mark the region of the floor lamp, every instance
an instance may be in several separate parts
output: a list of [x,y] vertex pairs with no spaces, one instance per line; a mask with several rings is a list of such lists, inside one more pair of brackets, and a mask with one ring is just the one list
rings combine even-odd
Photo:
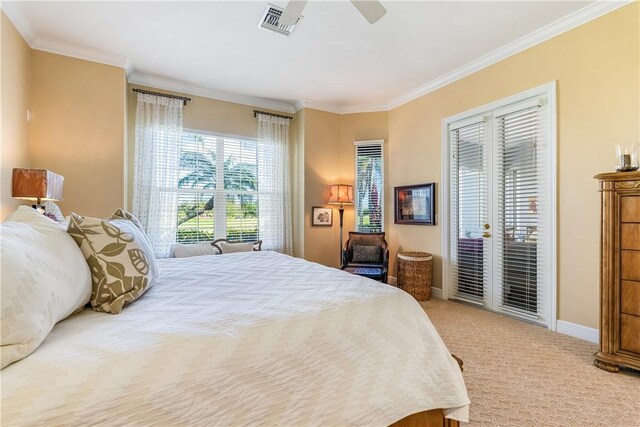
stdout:
[[339,205],[340,231],[340,264],[342,264],[343,236],[343,223],[344,205],[349,205],[353,204],[353,189],[351,185],[337,184],[330,186],[330,195],[328,204],[332,204]]

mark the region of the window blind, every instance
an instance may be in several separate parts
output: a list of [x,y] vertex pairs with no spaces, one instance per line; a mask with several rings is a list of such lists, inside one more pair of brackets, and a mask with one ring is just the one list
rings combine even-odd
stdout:
[[477,117],[472,120],[466,120],[462,123],[453,123],[450,127],[450,154],[451,224],[451,263],[452,282],[455,286],[454,295],[458,298],[481,303],[485,297],[485,286],[488,281],[490,263],[485,262],[485,258],[490,257],[489,244],[482,236],[484,226],[488,221],[488,172],[486,125],[484,118]]
[[374,142],[355,142],[356,160],[355,204],[356,224],[356,230],[359,232],[382,232],[384,228],[384,176],[383,141],[378,141]]
[[545,136],[546,123],[545,110],[539,106],[537,101],[513,105],[508,111],[498,112],[495,122],[497,148],[496,165],[497,220],[494,244],[500,249],[496,251],[496,279],[498,286],[498,303],[503,309],[516,311],[542,319],[546,317],[546,308],[545,282],[548,252],[547,226],[549,201],[547,191],[548,163],[546,159],[547,143]]
[[226,205],[225,217],[226,225],[226,238],[235,241],[258,241],[258,195],[259,191],[258,174],[258,159],[257,142],[247,141],[224,139],[224,161],[223,170]]
[[[180,160],[177,188],[168,190],[177,192],[178,196],[177,232],[176,241],[183,243],[194,243],[202,241],[211,241],[217,238],[227,238],[233,241],[254,241],[259,239],[259,201],[260,191],[258,179],[259,159],[257,142],[213,135],[194,133],[184,133],[181,143]],[[262,150],[269,150],[268,146]]]
[[177,208],[177,241],[183,243],[191,243],[215,240],[215,220],[214,209],[217,205],[216,201],[217,173],[217,138],[207,135],[201,135],[189,133],[183,133],[180,150],[180,156],[177,187],[178,204]]

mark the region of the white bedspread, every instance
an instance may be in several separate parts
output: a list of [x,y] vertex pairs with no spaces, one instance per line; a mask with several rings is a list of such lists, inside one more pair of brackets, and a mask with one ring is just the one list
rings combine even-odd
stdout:
[[413,413],[436,408],[449,408],[445,413],[452,418],[467,422],[469,401],[461,372],[419,304],[407,294],[392,287],[271,251],[161,260],[159,283],[117,316],[85,310],[58,324],[42,345],[31,356],[0,371],[2,391],[2,426],[31,425],[237,425],[300,426],[387,425]]

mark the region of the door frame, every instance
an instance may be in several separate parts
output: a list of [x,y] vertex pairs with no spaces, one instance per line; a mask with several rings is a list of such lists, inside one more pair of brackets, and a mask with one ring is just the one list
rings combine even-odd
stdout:
[[548,328],[553,331],[557,331],[557,131],[556,80],[545,84],[443,119],[441,123],[442,183],[442,189],[439,193],[439,204],[442,210],[441,220],[442,228],[442,299],[448,299],[451,287],[450,280],[450,233],[451,227],[449,214],[450,194],[450,145],[448,128],[451,123],[484,113],[491,110],[536,96],[547,96],[547,117],[548,123],[547,135],[549,148],[547,162],[550,174],[547,191],[549,195],[549,222],[548,226],[550,231],[549,257],[550,263],[546,278],[548,286],[547,293],[549,297],[547,310]]

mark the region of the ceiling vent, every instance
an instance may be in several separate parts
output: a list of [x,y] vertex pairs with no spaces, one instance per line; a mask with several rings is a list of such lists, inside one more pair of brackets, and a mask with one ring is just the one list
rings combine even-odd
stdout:
[[289,36],[293,31],[296,27],[300,20],[303,16],[302,15],[298,18],[294,24],[290,25],[283,25],[279,24],[279,20],[283,12],[283,9],[268,3],[266,8],[259,23],[259,27],[282,35]]

